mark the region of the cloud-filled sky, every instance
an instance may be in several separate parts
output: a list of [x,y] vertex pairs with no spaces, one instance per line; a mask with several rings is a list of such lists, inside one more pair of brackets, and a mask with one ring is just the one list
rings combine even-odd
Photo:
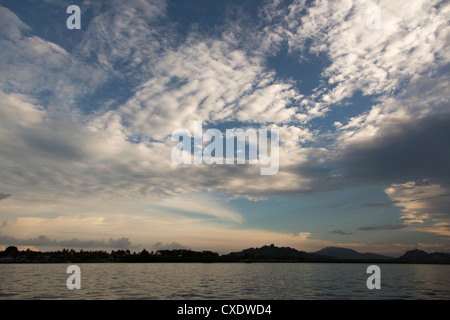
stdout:
[[[45,250],[63,247],[150,250],[165,248],[187,248],[225,253],[273,243],[313,252],[327,246],[339,246],[396,256],[416,247],[427,251],[450,251],[450,26],[450,3],[439,0],[247,0],[196,0],[64,1],[0,0],[0,249],[10,245]],[[177,129],[194,132],[194,121],[201,121],[205,129],[263,129],[279,131],[279,171],[273,175],[260,175],[261,164],[176,165],[170,156],[176,144],[170,136]],[[80,6],[81,29],[68,29],[66,23],[71,14],[65,11],[70,4]]]

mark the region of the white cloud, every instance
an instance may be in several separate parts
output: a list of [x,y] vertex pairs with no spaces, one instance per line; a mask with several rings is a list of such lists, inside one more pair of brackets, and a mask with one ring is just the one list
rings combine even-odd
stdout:
[[[115,3],[91,22],[83,42],[85,52],[95,51],[109,56],[105,68],[114,73],[114,64],[118,61],[126,62],[128,68],[135,55],[152,57],[151,74],[143,72],[149,79],[139,87],[135,95],[118,109],[90,114],[83,118],[74,110],[66,114],[48,108],[45,101],[40,101],[36,93],[56,88],[55,93],[70,104],[79,95],[86,92],[84,86],[94,90],[99,83],[87,83],[79,87],[77,79],[90,78],[91,73],[111,77],[89,66],[83,68],[72,55],[57,45],[36,37],[21,36],[10,42],[11,50],[23,51],[25,64],[2,64],[21,86],[14,87],[23,94],[10,95],[2,93],[3,104],[0,109],[4,117],[2,148],[3,169],[1,173],[7,191],[22,199],[35,198],[34,190],[39,189],[42,195],[51,198],[97,194],[102,197],[158,197],[200,190],[207,186],[209,190],[257,199],[266,198],[270,193],[295,192],[309,189],[312,177],[302,178],[295,169],[308,162],[309,149],[300,149],[300,144],[313,140],[310,130],[284,124],[300,115],[296,101],[302,97],[290,84],[276,80],[274,72],[265,69],[262,59],[235,48],[234,44],[224,40],[206,39],[194,34],[176,49],[167,50],[163,56],[155,55],[155,48],[139,30],[150,26],[165,14],[165,1],[138,2],[122,11],[122,5]],[[259,168],[236,166],[210,167],[206,166],[181,168],[171,162],[170,155],[173,144],[167,137],[173,130],[179,128],[190,129],[194,120],[204,120],[217,125],[224,121],[243,121],[257,126],[275,122],[282,132],[281,161],[283,166],[275,177],[260,177]],[[53,83],[54,74],[51,70],[61,73],[63,68],[68,79]],[[15,15],[8,11],[8,16],[15,21],[19,31],[24,28]],[[131,43],[140,50],[119,49],[126,43]],[[73,80],[71,71],[79,68],[80,73]],[[33,78],[34,73],[44,75],[40,82]],[[30,77],[20,76],[23,72],[32,70]],[[107,33],[119,21],[112,35]],[[49,88],[37,86],[42,80]],[[72,66],[68,71],[64,69],[67,64]],[[27,116],[18,115],[22,109]],[[66,97],[66,89],[73,92]],[[43,56],[52,57],[48,62]],[[151,15],[142,14],[150,10]]]
[[167,5],[166,0],[154,0],[148,1],[140,0],[122,1],[114,0],[102,4],[98,14],[90,21],[83,39],[77,46],[77,52],[86,58],[95,57],[100,66],[108,72],[110,76],[117,78],[127,77],[129,81],[140,82],[151,73],[153,59],[160,54],[164,47],[171,44],[169,26],[162,28],[157,22],[166,16]]
[[0,34],[1,38],[6,39],[10,41],[16,41],[22,39],[22,32],[31,29],[27,25],[20,20],[17,16],[8,9],[0,5],[0,26],[1,26],[0,30]]
[[[370,94],[383,89],[383,76],[372,72],[380,60],[385,67],[398,64],[389,62],[393,55],[412,55],[413,61],[420,60],[414,53],[421,39],[428,38],[426,45],[435,57],[445,60],[447,54],[443,52],[442,19],[449,8],[437,11],[425,3],[408,7],[404,15],[397,17],[390,14],[399,8],[387,3],[381,3],[384,30],[370,30],[365,27],[366,3],[361,1],[332,4],[322,1],[309,8],[307,16],[299,13],[306,5],[302,2],[294,2],[284,23],[293,50],[301,50],[308,36],[314,39],[312,50],[326,50],[333,61],[323,75],[339,85],[333,89],[317,88],[312,97],[303,97],[290,83],[277,80],[274,72],[265,68],[263,58],[237,49],[233,42],[192,35],[176,49],[167,49],[164,55],[155,57],[155,53],[139,30],[148,27],[165,15],[165,2],[140,2],[121,11],[122,5],[112,6],[92,22],[84,42],[86,51],[98,49],[101,55],[116,47],[106,62],[113,68],[115,61],[130,61],[148,54],[152,57],[151,73],[132,98],[116,110],[90,115],[85,120],[48,113],[27,95],[8,95],[3,93],[1,97],[5,103],[0,110],[4,116],[3,141],[4,178],[12,189],[25,185],[53,194],[86,194],[97,193],[113,197],[121,193],[127,197],[170,195],[198,190],[206,186],[211,190],[257,199],[273,194],[302,192],[318,186],[321,178],[305,172],[316,164],[324,163],[330,156],[328,148],[304,148],[307,143],[321,141],[317,131],[299,125],[312,117],[324,115],[330,104],[343,99],[364,86]],[[210,121],[213,125],[228,121],[244,121],[248,125],[271,125],[280,129],[281,144],[280,155],[281,166],[279,174],[273,177],[260,177],[256,167],[176,167],[170,162],[171,143],[167,137],[173,130],[180,128],[191,129],[194,120]],[[339,122],[338,149],[356,141],[364,141],[378,136],[382,123],[410,119],[412,107],[402,99],[386,97],[370,111],[353,118],[347,123]],[[23,37],[19,31],[26,27],[12,13],[4,10],[17,27],[12,45],[30,48],[29,61],[41,61],[43,56],[51,56],[51,66],[43,64],[42,68],[59,70],[73,59],[67,51],[38,37]],[[396,71],[389,71],[394,82],[412,75],[412,66],[408,64]],[[24,84],[25,91],[35,92],[37,80],[32,78]],[[427,55],[417,67],[424,69],[434,61]],[[418,16],[417,21],[410,21],[423,6],[428,14]],[[29,70],[29,64],[22,67],[12,64],[11,71]],[[128,37],[137,51],[122,47]],[[119,19],[117,28],[112,35],[106,33]],[[306,103],[310,108],[307,114],[301,112]],[[442,96],[445,91],[444,81],[438,94]],[[12,174],[27,168],[20,177]],[[20,116],[19,110],[25,110],[27,116]],[[33,154],[34,161],[22,155]],[[79,76],[85,79],[88,68]],[[407,47],[398,46],[403,41]],[[23,125],[19,129],[13,123]]]
[[282,123],[290,120],[298,108],[290,105],[301,96],[287,83],[275,82],[274,74],[263,67],[262,61],[234,48],[231,44],[221,40],[201,40],[194,37],[175,51],[169,51],[154,67],[154,76],[140,87],[140,91],[118,110],[134,134],[142,134],[157,139],[164,138],[177,128],[190,129],[195,120],[216,123],[222,121],[239,121],[261,123]]
[[[308,53],[326,56],[330,64],[322,71],[321,78],[322,82],[313,90],[313,94],[305,97],[302,103],[306,108],[306,116],[300,115],[298,120],[307,121],[313,118],[326,116],[335,104],[342,104],[359,92],[367,96],[376,95],[381,102],[386,102],[395,96],[403,100],[412,94],[417,94],[415,102],[424,102],[420,105],[426,109],[424,100],[433,99],[435,91],[433,87],[439,87],[442,82],[448,84],[448,79],[439,71],[450,62],[450,55],[447,49],[449,42],[449,4],[437,0],[393,1],[377,1],[381,16],[381,29],[368,29],[366,23],[370,16],[366,10],[376,2],[364,0],[320,0],[312,3],[302,0],[298,0],[289,5],[288,9],[274,5],[268,5],[275,10],[268,17],[268,22],[277,21],[265,29],[266,34],[274,34],[280,43],[287,39],[291,54],[298,56],[299,62],[308,61]],[[381,115],[394,111],[385,107],[388,103],[384,103]],[[423,84],[431,81],[434,85],[427,85],[428,90],[423,90]],[[408,110],[413,107],[408,99]],[[439,98],[447,97],[444,91]],[[417,93],[417,89],[421,90],[421,96]],[[372,130],[368,127],[363,130]]]
[[31,96],[45,101],[47,108],[57,111],[75,109],[74,102],[84,94],[90,93],[106,79],[104,73],[94,66],[88,65],[78,60],[68,52],[56,44],[32,35],[32,30],[13,13],[9,10],[0,6],[0,29],[8,30],[0,34],[0,44],[2,48],[0,52],[0,60],[4,63],[0,63],[0,86],[3,91]]
[[[298,149],[299,145],[313,139],[312,134],[306,129],[288,126],[278,127],[281,133],[282,143],[280,150],[281,170],[276,176],[261,176],[259,165],[250,166],[234,165],[210,166],[176,166],[171,160],[171,150],[176,145],[167,138],[160,142],[142,141],[137,143],[131,141],[119,115],[109,112],[86,123],[80,123],[68,116],[60,115],[56,118],[36,104],[34,100],[22,95],[8,95],[1,92],[0,97],[1,130],[0,145],[2,149],[0,156],[2,167],[0,171],[0,188],[22,201],[53,201],[66,199],[71,197],[78,198],[99,197],[105,199],[131,199],[150,198],[154,199],[207,189],[231,195],[243,196],[255,199],[265,198],[272,194],[300,192],[311,188],[312,177],[302,177],[302,172],[295,171],[305,163],[307,171],[310,165],[309,155],[319,152],[312,149]],[[235,221],[240,221],[240,216],[224,208],[220,208],[211,204],[210,208],[197,208],[202,213]]]
[[450,56],[446,47],[448,43],[447,35],[448,29],[449,7],[447,3],[438,9],[440,1],[419,0],[413,1],[378,1],[381,14],[381,30],[374,30],[366,27],[366,22],[369,17],[366,11],[373,2],[364,0],[352,1],[336,1],[320,0],[308,8],[308,15],[303,14],[302,10],[307,7],[304,1],[296,1],[291,5],[290,15],[286,18],[289,26],[287,32],[292,50],[304,51],[307,39],[312,39],[313,43],[309,50],[316,52],[326,52],[332,64],[324,70],[323,76],[335,87],[322,96],[323,101],[332,104],[352,96],[357,89],[367,95],[378,94],[387,94],[402,86],[402,82],[413,79],[429,71],[436,71],[437,63],[444,65],[450,61]]
[[405,222],[413,227],[412,230],[428,232],[446,236],[450,236],[450,218],[448,214],[448,207],[450,203],[450,190],[445,187],[424,181],[424,183],[410,182],[399,184],[394,184],[385,190],[386,194],[394,201],[395,205],[403,208],[401,217]]
[[211,196],[196,194],[198,195],[193,194],[188,196],[179,196],[175,198],[166,198],[160,201],[157,201],[152,205],[156,208],[162,208],[166,210],[174,210],[180,212],[188,212],[197,215],[202,215],[215,217],[221,220],[242,224],[243,220],[242,215],[230,208],[228,208],[220,201],[211,197]]

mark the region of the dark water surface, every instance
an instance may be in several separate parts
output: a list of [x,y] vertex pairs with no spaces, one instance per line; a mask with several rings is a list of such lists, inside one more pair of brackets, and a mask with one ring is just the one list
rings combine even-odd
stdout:
[[369,264],[287,263],[159,263],[117,263],[81,264],[81,290],[69,290],[66,285],[66,281],[70,275],[65,272],[70,264],[0,264],[0,299],[42,299],[46,300],[61,299],[91,299],[95,300],[138,299],[161,299],[176,300],[199,299],[217,300],[226,299],[288,300],[343,299],[450,299],[450,265],[379,264],[381,271],[381,290],[369,290],[365,284],[370,274],[365,273]]

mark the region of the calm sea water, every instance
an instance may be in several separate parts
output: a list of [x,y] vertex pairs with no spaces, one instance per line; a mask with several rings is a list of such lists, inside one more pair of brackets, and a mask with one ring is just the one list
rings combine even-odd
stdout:
[[110,264],[78,264],[81,270],[81,290],[69,290],[65,283],[70,274],[65,274],[69,264],[0,264],[0,299],[42,299],[46,300],[61,299],[91,299],[95,300],[138,299],[159,299],[176,300],[199,299],[217,300],[224,299],[234,300],[249,299],[297,300],[332,299],[450,299],[450,265],[425,265],[379,264],[381,271],[381,290],[369,290],[366,285],[367,278],[371,275],[365,272],[369,264],[325,264],[303,263],[216,263],[211,264],[195,263],[137,263],[133,264],[114,263]]

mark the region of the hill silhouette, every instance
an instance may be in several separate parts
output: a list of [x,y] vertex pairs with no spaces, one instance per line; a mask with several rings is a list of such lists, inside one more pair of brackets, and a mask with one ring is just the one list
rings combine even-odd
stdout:
[[370,253],[360,253],[352,249],[336,247],[327,247],[325,248],[313,253],[320,255],[340,259],[363,260],[386,260],[393,259],[393,257],[378,254]]
[[416,249],[408,251],[407,252],[395,260],[405,262],[416,262],[420,263],[424,262],[441,263],[450,263],[450,255],[447,253],[438,252],[432,253],[428,253],[424,251]]
[[398,258],[394,258],[372,253],[360,253],[351,249],[332,247],[328,247],[313,253],[309,253],[288,247],[278,247],[272,244],[256,248],[249,248],[244,250],[223,255],[210,251],[196,251],[185,249],[148,251],[144,249],[140,252],[130,252],[130,250],[113,250],[109,253],[105,251],[79,251],[64,249],[60,251],[43,252],[30,250],[20,251],[14,246],[7,247],[4,251],[0,251],[0,263],[77,263],[128,262],[324,262],[339,262],[350,263],[354,262],[377,263],[417,263],[450,264],[450,254],[441,252],[429,253],[417,249],[408,251]]
[[326,257],[312,253],[308,253],[303,251],[299,251],[295,249],[288,247],[278,247],[273,244],[269,246],[264,246],[260,248],[250,248],[237,252],[230,253],[229,256],[233,256],[238,257],[249,259],[262,259],[273,258],[282,259],[305,260],[324,260],[328,258]]
[[405,254],[398,258],[372,253],[360,253],[352,249],[336,247],[328,247],[312,253],[301,251],[288,247],[278,247],[272,244],[269,246],[264,246],[260,248],[253,248],[245,249],[239,252],[234,252],[227,255],[234,260],[239,257],[241,261],[266,261],[270,260],[283,261],[326,262],[362,262],[385,263],[450,263],[450,255],[446,253],[429,253],[419,250],[415,250],[407,251]]

